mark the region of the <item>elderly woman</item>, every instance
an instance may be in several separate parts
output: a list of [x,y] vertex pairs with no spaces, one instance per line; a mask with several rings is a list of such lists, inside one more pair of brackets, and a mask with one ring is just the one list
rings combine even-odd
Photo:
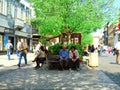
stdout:
[[41,62],[43,66],[44,61],[45,63],[46,57],[45,48],[42,46],[41,45],[39,53],[37,55],[33,61],[31,62],[35,62],[36,60],[36,68],[35,66],[36,69],[40,68],[40,64]]
[[79,60],[79,54],[75,47],[73,46],[72,46],[70,51],[69,52],[69,58],[70,62],[69,60],[70,64],[69,65],[71,66],[68,66],[72,69],[76,69],[79,70],[79,63],[80,65]]

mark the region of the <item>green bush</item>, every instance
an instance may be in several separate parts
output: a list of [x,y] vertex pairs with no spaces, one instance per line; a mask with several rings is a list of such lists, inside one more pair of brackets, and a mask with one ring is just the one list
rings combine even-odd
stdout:
[[[55,44],[54,46],[50,46],[48,50],[49,52],[50,53],[55,54],[59,54],[60,49],[62,48],[62,44]],[[69,51],[71,47],[74,46],[78,51],[80,55],[83,55],[83,49],[81,45],[77,44],[69,44],[68,43],[67,48]]]
[[67,48],[70,50],[70,49],[73,45],[78,51],[81,56],[83,55],[83,49],[81,45],[77,44],[68,44]]
[[52,46],[51,45],[48,49],[48,52],[54,54],[59,54],[60,49],[62,48],[62,44],[56,44]]

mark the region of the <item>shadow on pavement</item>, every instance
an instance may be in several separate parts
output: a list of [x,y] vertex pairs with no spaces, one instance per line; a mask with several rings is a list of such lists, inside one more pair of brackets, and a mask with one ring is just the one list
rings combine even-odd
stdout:
[[0,67],[4,67],[4,65],[0,65]]
[[[96,70],[82,70],[78,72],[76,71],[70,71],[66,70],[62,71],[54,70],[33,70],[35,69],[30,66],[26,67],[28,66],[25,67],[20,69],[14,69],[3,71],[0,72],[0,88],[6,90],[6,89],[17,90],[33,90],[46,89],[46,90],[50,89],[54,90],[52,89],[62,90],[60,89],[69,90],[103,90],[104,88],[108,88],[108,90],[120,90],[120,89],[115,89],[116,87],[111,82],[109,83],[104,81],[108,81],[101,78],[105,76],[100,72]],[[112,75],[111,73],[103,72],[107,75]],[[103,83],[104,82],[106,83]]]
[[9,59],[12,60],[16,60],[13,58]]
[[0,76],[5,75],[3,74],[8,74],[13,72],[17,69],[10,69],[6,70],[0,70]]
[[119,65],[114,62],[110,62],[110,64],[114,64]]
[[114,84],[115,82],[119,87],[120,85],[120,72],[116,73],[106,72],[108,71],[103,71],[113,82],[114,80]]

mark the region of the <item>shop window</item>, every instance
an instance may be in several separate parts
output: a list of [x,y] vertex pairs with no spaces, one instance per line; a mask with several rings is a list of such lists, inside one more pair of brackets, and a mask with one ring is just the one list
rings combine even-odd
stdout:
[[3,48],[2,44],[3,40],[2,42],[2,35],[0,35],[0,51],[2,51],[2,46]]

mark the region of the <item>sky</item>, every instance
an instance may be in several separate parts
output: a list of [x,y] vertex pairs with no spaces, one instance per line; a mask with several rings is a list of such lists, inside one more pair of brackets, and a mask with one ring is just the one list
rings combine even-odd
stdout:
[[115,0],[114,2],[114,6],[120,8],[120,0]]
[[[114,4],[113,4],[116,9],[114,9],[118,12],[120,12],[120,0],[114,0]],[[102,27],[100,30],[99,28],[96,32],[92,33],[92,35],[97,36],[102,36],[103,35],[103,31],[104,29]]]

